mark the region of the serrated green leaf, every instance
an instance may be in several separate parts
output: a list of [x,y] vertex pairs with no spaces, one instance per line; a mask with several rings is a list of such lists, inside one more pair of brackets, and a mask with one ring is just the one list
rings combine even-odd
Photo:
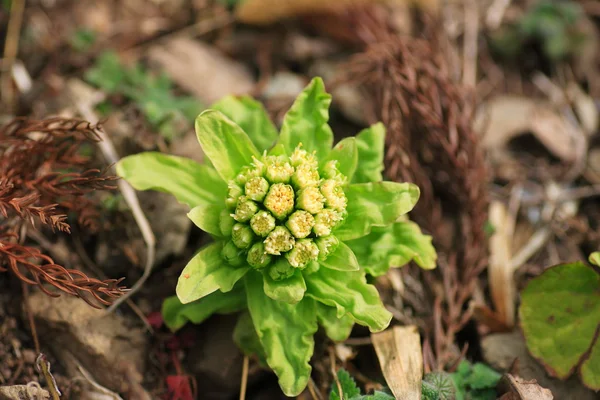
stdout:
[[242,128],[247,133],[259,152],[270,149],[277,140],[278,133],[261,103],[247,96],[236,97],[229,95],[211,106],[211,108],[221,112]]
[[324,166],[326,162],[333,160],[337,161],[337,167],[340,173],[341,173],[347,177],[349,182],[352,180],[358,165],[358,152],[356,138],[350,137],[342,140],[336,145],[325,159],[320,163]]
[[542,362],[550,374],[565,379],[573,373],[591,347],[600,323],[600,275],[593,269],[578,262],[553,267],[546,270],[539,276],[531,281],[522,293],[520,311],[521,323],[528,349],[533,356]]
[[217,291],[207,296],[193,302],[184,305],[176,296],[172,296],[164,300],[162,307],[162,313],[165,324],[174,332],[179,329],[189,322],[196,324],[200,324],[215,313],[220,314],[227,314],[243,310],[246,306],[246,295],[241,285],[240,287],[226,293]]
[[472,367],[469,377],[464,379],[463,383],[472,389],[491,389],[495,388],[497,384],[501,377],[499,373],[482,363],[475,363]]
[[102,53],[98,58],[94,66],[86,71],[85,75],[85,79],[92,84],[100,88],[107,93],[110,94],[117,92],[119,88],[123,86],[127,79],[127,71],[121,63],[117,54],[111,51]]
[[409,221],[404,221],[380,228],[373,228],[371,233],[358,239],[345,242],[352,250],[356,256],[360,265],[372,276],[379,276],[384,274],[392,267],[401,267],[413,260],[421,267],[425,269],[431,269],[436,267],[437,254],[432,244],[432,237],[423,234],[417,224]]
[[360,168],[356,171],[352,181],[354,183],[360,183],[379,182],[383,180],[382,173],[384,166],[384,155],[385,137],[386,133],[385,126],[381,123],[377,123],[359,133],[356,137],[356,142],[358,154],[358,161]]
[[301,271],[298,270],[289,278],[278,281],[273,280],[268,273],[263,273],[264,287],[264,293],[274,300],[285,302],[291,304],[295,304],[302,300],[303,297],[306,290],[306,285]]
[[348,314],[359,324],[369,327],[372,332],[381,331],[389,325],[392,315],[385,308],[374,285],[366,284],[365,276],[363,271],[347,271],[343,273],[327,268],[320,268],[318,271],[305,277],[307,288],[306,296],[311,297],[326,305],[335,307],[340,318]]
[[331,96],[325,92],[324,84],[321,78],[318,77],[313,79],[305,89],[299,95],[290,109],[285,115],[279,138],[279,143],[283,144],[289,155],[301,142],[304,149],[310,152],[316,151],[317,157],[321,160],[325,158],[330,151],[333,144],[333,134],[331,129],[328,124],[329,116],[329,107],[331,103]]
[[[239,318],[234,329],[233,336],[234,341],[239,348],[248,356],[256,356],[258,359],[260,364],[265,367],[267,366],[266,357],[265,353],[255,329],[249,312],[244,312]],[[245,303],[246,305],[246,298]]]
[[360,238],[370,233],[373,227],[381,227],[389,225],[397,221],[399,217],[409,212],[417,203],[420,193],[419,189],[416,185],[409,183],[380,182],[376,183],[352,184],[345,187],[344,191],[348,199],[347,216],[343,225],[333,232],[340,240],[345,241]]
[[327,268],[339,271],[358,271],[360,267],[359,263],[355,255],[349,246],[347,246],[344,242],[340,242],[336,250],[327,257],[326,260],[318,262],[322,265]]
[[332,389],[330,393],[329,400],[349,400],[361,395],[361,392],[355,381],[349,373],[344,369],[339,369],[337,372],[337,376],[341,389],[341,395],[337,383],[333,381]]
[[262,275],[258,272],[252,271],[246,277],[246,286],[248,307],[257,333],[266,355],[267,363],[279,378],[279,385],[286,396],[297,396],[304,390],[310,377],[311,367],[309,362],[314,350],[314,340],[313,335],[317,332],[316,307],[314,300],[305,297],[302,301],[294,305],[274,300],[264,294]]
[[222,292],[227,292],[231,290],[237,281],[245,275],[248,271],[250,267],[233,267],[226,263],[221,256],[222,242],[215,242],[201,249],[188,263],[182,272],[179,278],[176,290],[177,295],[181,302],[186,304],[204,297],[218,290]]
[[246,133],[236,124],[220,112],[215,110],[206,110],[197,117],[195,125],[197,137],[204,152],[224,181],[228,181],[235,178],[239,171],[245,166],[250,165],[253,161],[253,157],[259,158],[260,154]]
[[223,235],[221,231],[219,223],[221,211],[224,209],[224,205],[214,204],[204,204],[195,207],[187,214],[188,218],[198,227],[204,231],[216,237],[222,237]]
[[202,204],[220,204],[227,195],[227,187],[214,169],[186,158],[168,155],[156,152],[146,152],[122,158],[116,165],[117,174],[126,180],[137,190],[155,190],[169,193],[176,197],[178,201],[192,208]]
[[350,336],[354,324],[354,320],[349,315],[345,315],[340,318],[337,315],[337,311],[335,307],[328,306],[319,302],[317,304],[317,316],[318,322],[324,329],[327,336],[334,341],[344,341]]

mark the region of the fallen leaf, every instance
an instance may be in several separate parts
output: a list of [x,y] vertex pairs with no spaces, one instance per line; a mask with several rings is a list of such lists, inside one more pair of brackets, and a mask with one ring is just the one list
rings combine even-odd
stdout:
[[509,374],[505,374],[499,384],[499,389],[503,396],[498,400],[554,400],[551,390],[544,388],[537,384],[536,380],[528,381],[516,376]]

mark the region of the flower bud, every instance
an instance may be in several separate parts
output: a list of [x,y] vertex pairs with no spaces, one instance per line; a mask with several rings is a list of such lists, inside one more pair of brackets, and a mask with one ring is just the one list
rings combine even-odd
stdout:
[[241,249],[245,249],[249,247],[252,243],[254,239],[254,234],[249,226],[244,224],[236,223],[232,229],[232,240],[235,245],[236,246]]
[[297,202],[297,207],[301,209],[305,210],[312,214],[316,214],[324,208],[325,197],[321,193],[318,188],[314,187],[308,187],[301,190],[298,195]]
[[290,180],[294,172],[294,168],[283,157],[271,156],[267,156],[266,159],[266,170],[265,175],[268,180],[272,183],[288,183]]
[[222,234],[226,237],[232,236],[231,235],[232,229],[235,222],[234,218],[231,215],[228,210],[222,210],[220,214],[219,221],[219,226]]
[[274,264],[269,267],[268,273],[271,278],[275,281],[279,281],[284,279],[289,278],[294,274],[295,270],[285,258],[279,258]]
[[255,162],[252,166],[247,166],[243,168],[238,174],[235,179],[235,183],[243,187],[248,181],[254,177],[258,177],[263,175],[264,169],[264,164],[254,158]]
[[313,230],[316,236],[326,236],[331,234],[332,229],[336,227],[340,223],[342,219],[341,215],[335,211],[331,209],[324,209],[315,216],[315,224]]
[[272,256],[266,253],[264,244],[262,242],[258,242],[253,245],[250,249],[247,256],[247,261],[250,266],[257,269],[263,268],[267,266],[272,260]]
[[254,177],[245,183],[245,195],[250,199],[256,201],[262,201],[265,197],[268,191],[269,187],[269,183],[265,178],[261,177]]
[[314,218],[309,212],[301,210],[297,210],[289,217],[286,223],[286,226],[295,237],[300,239],[304,238],[310,234],[315,222]]
[[238,199],[242,194],[243,196],[243,189],[233,182],[229,182],[228,187],[228,196],[226,200],[226,204],[227,208],[231,210],[235,209],[238,203]]
[[317,169],[313,167],[306,164],[304,164],[297,167],[292,177],[292,184],[298,189],[300,189],[312,186],[319,186],[320,177]]
[[304,276],[312,274],[318,271],[320,267],[320,264],[316,261],[310,261],[302,271]]
[[296,242],[294,248],[289,252],[285,255],[291,266],[297,268],[301,268],[305,266],[310,262],[316,260],[319,254],[319,250],[317,246],[312,239],[301,239]]
[[296,147],[296,148],[290,157],[290,159],[292,166],[297,167],[304,165],[308,167],[313,169],[317,169],[318,165],[317,159],[314,154],[309,153],[301,148],[301,144]]
[[325,179],[332,179],[336,181],[341,184],[345,183],[347,179],[339,170],[337,166],[338,164],[338,160],[331,160],[326,162],[322,169],[322,174]]
[[279,183],[271,186],[263,204],[270,211],[271,211],[276,218],[283,219],[294,210],[294,189],[289,185]]
[[338,211],[342,211],[346,209],[347,199],[339,182],[333,179],[326,179],[321,185],[320,189],[325,199],[325,205],[328,207]]
[[276,221],[274,217],[267,211],[262,210],[255,214],[250,221],[250,225],[252,229],[258,236],[265,237],[274,229],[276,225]]
[[287,252],[293,248],[295,242],[294,238],[291,234],[288,229],[282,226],[277,226],[267,237],[264,242],[265,246],[265,251],[269,254],[275,255],[279,255],[283,252]]
[[223,258],[226,262],[232,266],[236,267],[240,266],[244,264],[244,254],[243,250],[239,249],[232,241],[228,241],[222,249],[221,254]]
[[256,214],[259,209],[256,203],[250,200],[246,199],[243,195],[239,200],[236,208],[234,217],[236,221],[241,222],[247,222]]
[[316,244],[319,249],[319,255],[318,260],[323,261],[339,247],[339,241],[337,237],[333,235],[328,235],[330,236],[325,236],[319,237],[315,240]]

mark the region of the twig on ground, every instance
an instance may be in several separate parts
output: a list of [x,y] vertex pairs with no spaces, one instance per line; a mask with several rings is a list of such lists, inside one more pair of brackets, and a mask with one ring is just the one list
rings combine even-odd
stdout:
[[344,399],[343,389],[342,388],[341,384],[337,375],[336,366],[335,352],[333,348],[331,346],[329,349],[330,369],[330,371],[333,377],[335,383],[337,387],[340,399]]
[[36,365],[39,371],[44,377],[46,381],[52,400],[60,400],[61,393],[57,386],[56,381],[54,377],[51,372],[50,364],[45,355],[41,353],[37,353],[39,354],[36,360]]
[[463,72],[462,81],[465,86],[469,88],[475,89],[477,81],[477,62],[478,46],[479,24],[479,0],[469,0],[464,2],[464,19],[465,27],[464,32],[463,55]]
[[3,57],[2,69],[0,77],[2,100],[10,113],[14,105],[12,78],[12,74],[13,68],[18,52],[19,39],[25,5],[25,0],[14,0],[11,2],[10,17],[8,24]]
[[243,360],[243,365],[241,381],[240,394],[239,399],[241,400],[245,400],[246,396],[247,385],[248,379],[249,361],[249,357],[245,354]]
[[489,29],[494,30],[500,27],[506,11],[510,4],[512,0],[495,0],[492,4],[488,9],[486,17],[486,24]]
[[[118,186],[125,200],[132,212],[135,220],[138,225],[147,248],[144,272],[141,278],[133,285],[129,291],[114,302],[107,310],[109,313],[113,311],[128,298],[129,298],[141,288],[150,275],[155,259],[155,250],[156,240],[150,224],[141,207],[134,189],[125,180],[118,180]],[[105,157],[110,164],[114,164],[119,161],[119,157],[110,139],[102,129],[96,128],[95,132],[97,133],[101,140],[98,144]],[[96,124],[99,120],[90,103],[78,102],[77,107],[81,115],[89,122]]]

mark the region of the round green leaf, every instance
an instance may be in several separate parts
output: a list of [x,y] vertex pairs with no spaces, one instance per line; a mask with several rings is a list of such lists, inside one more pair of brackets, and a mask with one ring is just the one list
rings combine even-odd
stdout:
[[356,137],[356,141],[358,153],[358,162],[361,168],[357,170],[352,181],[354,183],[358,183],[379,182],[383,180],[382,173],[384,166],[384,149],[386,132],[385,127],[382,123],[377,123],[359,133]]
[[219,222],[220,218],[220,214],[224,207],[224,205],[214,204],[206,204],[194,207],[187,215],[190,220],[197,226],[204,231],[216,237],[222,237],[223,235],[220,228]]
[[[542,362],[549,374],[564,379],[569,377],[590,352],[597,359],[598,340],[591,349],[600,323],[600,275],[593,269],[578,262],[551,267],[531,281],[522,293],[522,302],[520,308],[521,323],[529,351],[536,358]],[[581,371],[585,377],[591,371],[598,370],[598,365],[589,365]]]
[[176,293],[180,301],[184,304],[186,304],[204,297],[218,290],[223,292],[227,292],[231,290],[236,282],[246,274],[250,267],[241,267],[235,268],[226,263],[221,256],[222,242],[215,242],[205,247],[190,260],[180,275],[176,289]]
[[336,145],[325,159],[321,163],[321,165],[325,165],[325,163],[331,160],[335,160],[338,162],[337,167],[340,173],[344,174],[350,182],[354,175],[358,165],[358,153],[356,140],[353,136],[342,140]]

